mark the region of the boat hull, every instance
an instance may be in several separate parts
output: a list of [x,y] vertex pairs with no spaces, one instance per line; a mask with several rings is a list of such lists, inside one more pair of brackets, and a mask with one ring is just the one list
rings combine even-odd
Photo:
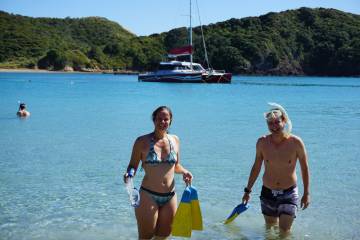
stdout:
[[231,83],[232,74],[230,73],[215,74],[201,73],[188,73],[186,74],[172,74],[168,75],[146,74],[140,74],[138,77],[138,81],[141,82],[156,82],[177,83],[217,83],[222,84]]
[[230,73],[222,73],[218,74],[203,74],[202,76],[204,84],[205,83],[212,83],[227,84],[231,83],[232,74]]

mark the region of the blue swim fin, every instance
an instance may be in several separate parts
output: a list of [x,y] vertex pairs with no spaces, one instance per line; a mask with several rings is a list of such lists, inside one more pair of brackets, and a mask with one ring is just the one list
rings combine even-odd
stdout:
[[242,204],[237,205],[233,210],[231,214],[229,216],[225,221],[224,224],[227,224],[231,222],[240,214],[245,211],[249,208],[249,205],[247,204],[240,203]]
[[172,227],[172,235],[174,236],[187,237],[191,237],[192,225],[192,221],[191,212],[192,214],[191,205],[191,191],[189,187],[186,187],[184,191],[180,202],[173,220]]
[[192,186],[190,186],[191,194],[191,204],[192,222],[192,229],[195,230],[203,230],[203,226],[202,215],[200,207],[200,202],[199,204],[197,189]]

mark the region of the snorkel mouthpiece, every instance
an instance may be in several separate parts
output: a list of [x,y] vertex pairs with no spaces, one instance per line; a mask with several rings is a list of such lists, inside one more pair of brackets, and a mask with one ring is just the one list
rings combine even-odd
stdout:
[[264,113],[264,116],[267,121],[271,121],[275,119],[278,119],[282,117],[285,119],[286,125],[284,131],[288,134],[290,134],[292,129],[292,123],[285,109],[279,104],[271,102],[268,102],[268,105],[270,105],[270,109],[268,112]]

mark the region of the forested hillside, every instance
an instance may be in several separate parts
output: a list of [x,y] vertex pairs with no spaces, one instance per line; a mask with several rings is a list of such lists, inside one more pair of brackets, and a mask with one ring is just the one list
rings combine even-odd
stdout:
[[[360,16],[331,9],[320,9],[301,8],[278,13],[271,13],[258,17],[251,17],[240,19],[234,19],[205,26],[203,28],[211,65],[216,69],[224,69],[235,74],[300,75],[360,76]],[[0,68],[15,68],[22,67],[61,70],[69,66],[75,70],[105,69],[144,71],[156,68],[158,62],[165,59],[166,52],[172,48],[186,45],[188,40],[186,27],[174,29],[167,32],[139,37],[126,30],[119,25],[104,18],[93,17],[74,19],[34,18],[0,12]],[[194,36],[195,61],[204,63],[204,58],[200,27],[193,28]]]

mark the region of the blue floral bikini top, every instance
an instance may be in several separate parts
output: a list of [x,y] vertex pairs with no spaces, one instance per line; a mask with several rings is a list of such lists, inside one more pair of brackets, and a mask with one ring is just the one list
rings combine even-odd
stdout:
[[159,159],[158,155],[157,154],[154,149],[154,144],[155,146],[154,140],[155,139],[151,138],[150,147],[149,151],[146,157],[145,164],[154,165],[154,166],[159,164],[162,163],[167,163],[171,165],[175,164],[177,160],[177,154],[175,151],[172,143],[168,137],[167,135],[167,138],[169,142],[170,148],[170,152],[164,160]]

